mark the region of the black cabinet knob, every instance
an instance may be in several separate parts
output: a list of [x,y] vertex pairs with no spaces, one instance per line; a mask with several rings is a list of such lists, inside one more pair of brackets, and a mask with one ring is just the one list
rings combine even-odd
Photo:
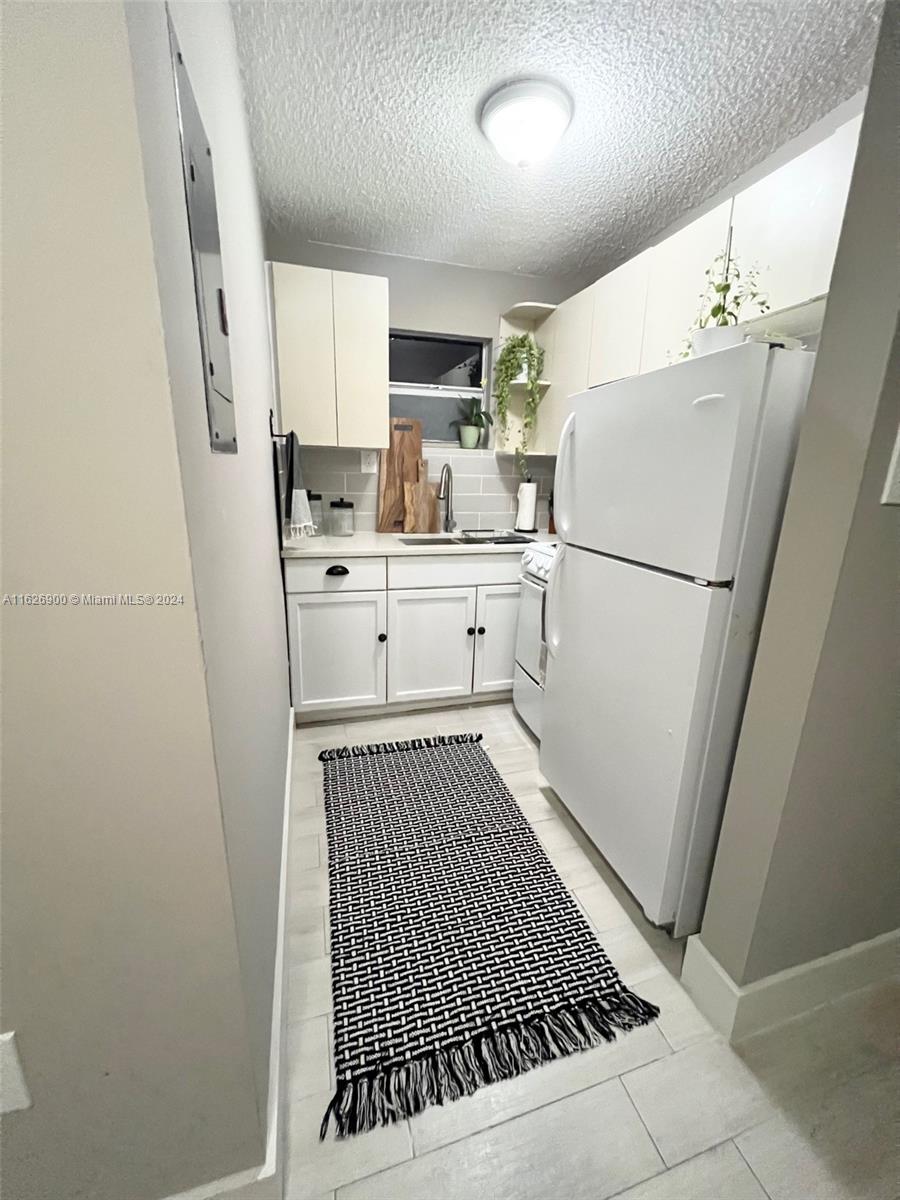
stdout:
[[468,636],[474,636],[476,631],[474,626],[470,626],[469,628],[468,626],[467,632]]
[[326,569],[325,574],[329,576],[345,576],[349,575],[349,569],[345,566],[338,564]]
[[378,635],[378,640],[381,644],[387,641],[387,634],[382,633]]
[[484,626],[479,626],[477,631],[479,635],[484,635],[486,631]]

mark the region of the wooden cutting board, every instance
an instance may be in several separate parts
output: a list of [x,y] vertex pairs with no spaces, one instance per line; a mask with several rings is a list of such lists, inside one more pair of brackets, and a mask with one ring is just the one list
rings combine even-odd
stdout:
[[414,483],[404,482],[404,532],[413,533],[429,533],[438,531],[439,521],[439,510],[436,485],[427,481],[427,463],[421,460],[418,465],[418,481]]
[[402,532],[404,528],[405,510],[404,482],[417,483],[422,451],[421,421],[414,419],[395,417],[390,419],[390,440],[389,449],[380,451],[379,478],[379,494],[377,532]]

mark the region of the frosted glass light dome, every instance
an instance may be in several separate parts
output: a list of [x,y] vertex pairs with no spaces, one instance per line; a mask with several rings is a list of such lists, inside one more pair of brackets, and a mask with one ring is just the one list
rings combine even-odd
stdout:
[[504,86],[489,96],[482,109],[480,122],[483,132],[503,159],[519,167],[527,167],[545,160],[553,151],[571,121],[572,101],[562,88],[548,81],[522,80]]

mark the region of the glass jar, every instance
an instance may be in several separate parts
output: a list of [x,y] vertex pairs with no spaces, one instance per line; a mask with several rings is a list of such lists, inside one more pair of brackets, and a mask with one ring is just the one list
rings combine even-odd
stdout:
[[330,503],[329,508],[330,512],[328,532],[333,536],[351,536],[354,532],[354,504],[341,498]]
[[310,512],[313,525],[313,536],[321,536],[324,532],[324,513],[321,493],[316,493],[309,491],[308,497]]

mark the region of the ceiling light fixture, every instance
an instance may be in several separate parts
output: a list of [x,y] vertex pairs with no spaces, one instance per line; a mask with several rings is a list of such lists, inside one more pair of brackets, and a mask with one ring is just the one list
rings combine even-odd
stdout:
[[503,159],[517,166],[526,167],[545,160],[551,153],[569,125],[572,115],[572,100],[562,88],[552,82],[534,79],[517,81],[503,86],[487,97],[481,112],[480,125],[485,135]]

